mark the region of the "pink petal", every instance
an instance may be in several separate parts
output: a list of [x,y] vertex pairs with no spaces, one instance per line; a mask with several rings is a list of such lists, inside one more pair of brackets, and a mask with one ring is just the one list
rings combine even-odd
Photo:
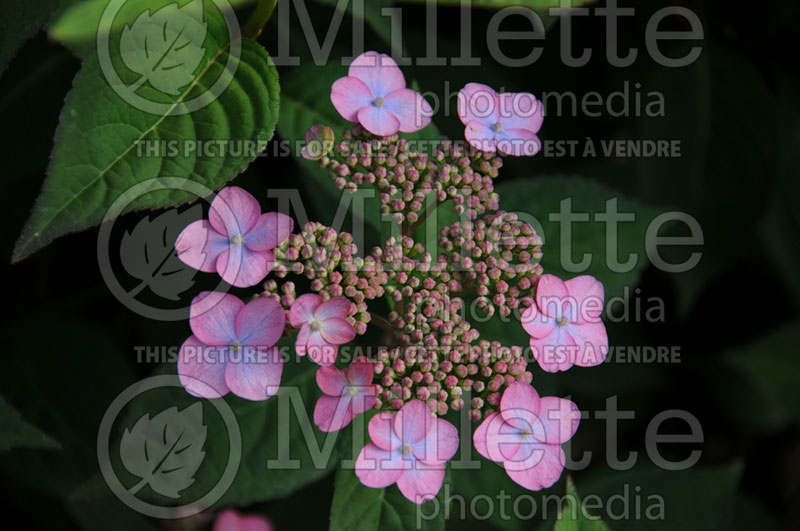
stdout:
[[204,220],[198,220],[188,225],[177,238],[175,246],[179,259],[188,266],[203,272],[216,272],[216,258],[228,247],[228,238],[214,231],[208,222]]
[[402,72],[396,63],[390,56],[373,51],[368,51],[357,57],[351,64],[348,71],[348,75],[359,79],[369,88],[373,98],[385,97],[390,93],[398,89],[405,88],[406,84]]
[[514,459],[504,461],[504,467],[510,478],[520,485],[530,490],[538,490],[552,486],[559,478],[563,471],[565,463],[565,455],[562,448],[556,445],[533,443],[523,443]]
[[249,515],[241,517],[239,531],[273,531],[272,527],[268,521],[262,517],[255,515]]
[[344,371],[331,366],[319,368],[316,373],[316,381],[319,388],[327,395],[337,397],[343,395],[350,382],[348,380]]
[[569,306],[569,292],[564,282],[560,279],[550,274],[545,274],[540,277],[537,285],[536,296],[536,302],[538,307],[541,312],[550,317],[557,319],[561,317],[565,307]]
[[225,350],[204,345],[193,334],[182,344],[178,358],[178,373],[181,383],[190,394],[205,398],[217,398],[227,394],[229,390],[224,377],[226,363],[225,358]]
[[294,220],[287,215],[275,212],[270,212],[262,214],[256,224],[245,235],[244,242],[248,249],[255,251],[264,251],[273,249],[282,243],[288,238],[292,231],[294,226]]
[[328,432],[337,431],[348,425],[354,417],[351,405],[351,396],[345,395],[336,397],[332,396],[322,395],[317,402],[314,411],[314,423],[321,431]]
[[359,386],[357,394],[353,398],[351,402],[352,411],[354,416],[373,408],[377,400],[377,390],[375,386],[371,384],[364,386]]
[[265,400],[276,394],[279,386],[283,367],[283,362],[279,350],[275,347],[268,349],[258,349],[242,348],[237,352],[231,349],[225,372],[225,380],[232,393],[244,399],[256,401]]
[[371,105],[374,99],[368,87],[360,80],[354,77],[343,77],[334,82],[331,91],[331,102],[336,109],[343,118],[351,122],[358,122],[358,111],[363,108]]
[[394,427],[394,418],[397,414],[386,411],[381,411],[373,416],[368,423],[368,430],[371,441],[378,447],[384,450],[393,450],[397,449],[401,446],[402,442],[395,432]]
[[570,322],[578,324],[600,322],[600,317],[603,311],[604,305],[604,289],[603,284],[593,277],[588,275],[582,275],[566,281],[565,284],[567,288],[571,299],[573,298],[575,306],[570,313]]
[[435,497],[438,493],[442,486],[445,473],[444,464],[439,467],[411,467],[404,471],[397,480],[397,485],[402,494],[410,501],[417,504],[421,504]]
[[546,337],[552,333],[556,325],[556,320],[540,312],[536,306],[532,305],[524,311],[521,317],[521,323],[525,331],[531,336],[535,338],[542,338]]
[[261,282],[271,270],[274,264],[274,255],[269,251],[251,251],[243,245],[231,245],[227,250],[219,255],[216,266],[217,271],[226,282],[236,287],[251,287]]
[[495,152],[497,148],[495,132],[489,126],[477,121],[471,121],[466,125],[465,132],[465,137],[472,147],[478,150],[486,152]]
[[311,323],[314,319],[314,313],[318,306],[322,303],[322,299],[319,295],[308,293],[299,296],[292,305],[289,312],[289,320],[291,325],[296,328],[301,328],[304,324]]
[[497,462],[501,462],[514,456],[518,450],[520,441],[519,430],[504,421],[501,414],[497,412],[491,412],[478,427],[473,435],[473,443],[478,453],[487,459]]
[[504,129],[498,133],[497,140],[497,148],[502,152],[508,155],[515,156],[532,156],[539,152],[541,148],[541,143],[538,137],[531,131],[524,129]]
[[319,365],[323,366],[334,365],[338,354],[338,346],[328,343],[319,331],[309,331],[308,335],[308,339],[306,343],[306,352],[312,360]]
[[422,95],[411,89],[404,88],[393,91],[385,97],[383,108],[393,114],[399,121],[399,131],[409,133],[415,132],[430,124],[433,112],[432,108]]
[[241,187],[230,186],[221,190],[212,202],[209,212],[209,222],[214,229],[221,234],[230,237],[247,233],[257,222],[261,214],[260,206],[255,198]]
[[575,341],[577,348],[576,353],[573,359],[573,363],[580,366],[587,367],[595,366],[601,364],[605,359],[609,350],[607,333],[604,325],[601,321],[596,323],[576,324],[570,324],[567,328],[569,334]]
[[325,341],[331,344],[338,345],[344,344],[350,342],[355,338],[356,334],[354,327],[345,319],[335,318],[329,318],[321,322],[321,326],[320,331]]
[[504,93],[498,95],[499,101],[499,118],[505,129],[524,129],[534,133],[540,130],[544,118],[543,109],[543,105],[531,93]]
[[342,297],[335,297],[323,302],[321,302],[314,312],[314,319],[320,322],[332,317],[336,317],[344,319],[349,316],[353,304],[349,299]]
[[459,91],[458,98],[458,110],[459,116],[463,124],[467,125],[471,122],[476,122],[491,126],[499,120],[499,99],[497,93],[490,87],[486,85],[478,83],[469,83]]
[[215,346],[229,346],[236,338],[235,320],[240,310],[244,307],[244,303],[235,296],[218,292],[203,292],[193,299],[190,309],[190,326],[195,336],[206,345]]
[[307,351],[307,344],[311,333],[310,326],[306,324],[301,326],[296,337],[295,346],[295,351],[298,356],[305,356]]
[[368,357],[360,356],[352,361],[350,365],[345,370],[347,374],[347,378],[352,384],[362,386],[370,385],[373,379],[374,371],[374,367],[373,363]]
[[396,415],[394,421],[394,428],[395,432],[403,442],[411,444],[415,443],[423,439],[431,429],[434,423],[435,418],[430,411],[425,403],[419,400],[411,400],[404,405]]
[[240,523],[238,513],[230,509],[228,509],[221,512],[217,517],[214,524],[214,531],[238,531]]
[[580,419],[580,412],[577,407],[572,401],[551,396],[540,398],[539,423],[533,435],[540,442],[551,444],[562,444],[570,440],[577,430]]
[[444,419],[436,418],[431,429],[423,439],[412,446],[413,455],[420,461],[428,465],[436,465],[443,464],[454,456],[458,448],[459,442],[458,431],[454,425]]
[[368,487],[377,488],[384,488],[396,482],[401,475],[406,465],[402,458],[402,454],[398,451],[393,452],[381,449],[372,443],[368,443],[361,451],[356,460],[355,472],[361,483]]
[[384,108],[371,105],[358,110],[358,121],[366,130],[375,135],[380,136],[387,136],[392,135],[398,132],[400,128],[400,121],[390,112]]
[[530,344],[534,357],[537,361],[542,369],[548,372],[555,372],[567,370],[573,365],[578,351],[578,346],[572,336],[561,327],[557,326],[549,336],[540,339],[532,338]]
[[511,384],[503,393],[500,404],[500,411],[504,421],[519,429],[529,429],[536,421],[540,406],[538,393],[531,385],[518,381]]
[[261,297],[251,301],[238,313],[235,324],[238,340],[243,345],[258,347],[265,347],[274,345],[283,334],[286,318],[286,313],[278,302],[271,298]]

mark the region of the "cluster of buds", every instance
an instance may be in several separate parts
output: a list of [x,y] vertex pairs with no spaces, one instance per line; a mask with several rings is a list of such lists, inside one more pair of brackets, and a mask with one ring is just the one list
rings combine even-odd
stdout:
[[[369,322],[385,329],[388,340],[373,359],[377,396],[376,407],[399,411],[409,400],[423,400],[438,415],[468,407],[471,420],[477,421],[496,409],[503,390],[516,381],[531,382],[521,347],[485,341],[465,317],[464,294],[477,293],[476,306],[490,316],[496,311],[504,316],[531,303],[531,294],[541,273],[541,239],[532,226],[511,213],[499,211],[492,181],[501,165],[499,158],[445,141],[430,155],[409,149],[407,141],[396,136],[374,137],[358,126],[346,131],[341,141],[335,142],[329,128],[317,125],[308,133],[326,141],[313,152],[339,188],[353,192],[365,184],[378,187],[383,210],[399,228],[400,236],[388,238],[362,258],[352,236],[317,223],[308,223],[274,250],[276,276],[282,278],[292,273],[308,277],[312,290],[325,299],[344,296],[355,302],[356,313],[348,318],[358,334],[365,334]],[[429,249],[411,236],[434,210],[424,207],[427,195],[435,193],[435,206],[449,203],[460,220],[442,228],[435,249]],[[263,295],[273,297],[288,308],[294,300],[294,286],[267,281]],[[386,319],[369,311],[368,302],[386,296],[392,307]]]
[[470,220],[498,208],[498,196],[493,189],[492,179],[497,176],[502,163],[500,158],[472,148],[468,145],[445,141],[438,143],[431,156],[422,150],[410,149],[409,142],[395,134],[385,137],[375,137],[358,125],[344,132],[342,141],[334,144],[330,139],[332,132],[328,129],[310,131],[309,136],[329,139],[316,141],[319,165],[329,170],[330,177],[339,189],[354,192],[362,185],[376,186],[381,204],[381,214],[392,218],[395,223],[412,226],[422,221],[429,206],[430,197],[435,198],[434,206],[452,199],[456,214]]
[[542,239],[529,224],[519,220],[516,214],[501,211],[476,221],[456,222],[441,229],[439,245],[448,255],[447,262],[453,278],[462,285],[472,289],[478,294],[477,307],[483,309],[490,317],[496,308],[502,316],[507,317],[513,310],[530,306],[532,289],[543,272],[540,264]]

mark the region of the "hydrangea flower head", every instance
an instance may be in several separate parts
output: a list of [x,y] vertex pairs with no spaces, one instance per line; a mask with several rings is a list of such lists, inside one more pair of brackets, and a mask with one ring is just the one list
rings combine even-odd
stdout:
[[324,395],[317,401],[314,412],[314,422],[321,430],[326,432],[337,431],[348,425],[355,416],[366,411],[374,406],[377,400],[377,392],[375,387],[372,383],[373,373],[373,364],[367,357],[359,357],[352,361],[348,368],[338,369],[332,366],[320,367],[316,374],[317,383]]
[[476,449],[484,458],[502,463],[511,480],[528,489],[537,490],[552,486],[561,475],[566,461],[565,453],[560,445],[568,441],[577,430],[580,414],[575,404],[568,400],[555,397],[540,397],[533,387],[523,382],[513,382],[501,396],[500,411],[489,414],[474,433],[473,440]]
[[356,461],[356,474],[364,485],[375,488],[384,488],[396,483],[402,494],[412,502],[419,504],[435,497],[443,483],[446,462],[455,455],[459,444],[457,429],[446,420],[434,417],[424,402],[417,400],[408,401],[397,413],[380,412],[369,421],[368,429],[371,440],[361,451]]
[[331,101],[342,117],[351,122],[357,122],[372,134],[379,136],[388,136],[400,132],[408,133],[417,131],[427,126],[431,122],[432,109],[430,105],[419,93],[406,87],[405,79],[399,67],[390,56],[373,51],[368,51],[357,57],[350,65],[347,77],[338,79],[332,86]]
[[576,277],[565,282],[550,274],[545,274],[539,279],[535,303],[523,312],[521,319],[523,327],[531,337],[530,344],[534,355],[542,369],[551,372],[566,370],[575,365],[587,367],[602,363],[608,352],[608,339],[605,327],[600,317],[603,310],[604,292],[603,285],[593,277],[586,275]]
[[192,394],[206,398],[216,398],[231,392],[240,397],[250,400],[266,400],[274,394],[280,382],[283,364],[279,351],[274,345],[283,333],[287,314],[275,299],[258,298],[246,304],[233,295],[214,292],[203,292],[193,300],[190,311],[190,326],[193,333],[181,347],[178,360],[178,373],[184,387]]
[[273,531],[273,527],[269,521],[262,516],[242,514],[232,509],[227,509],[219,513],[214,523],[213,531]]
[[299,329],[295,346],[297,354],[301,356],[308,354],[314,362],[320,365],[331,365],[335,362],[338,351],[338,346],[352,341],[356,335],[355,329],[347,320],[353,305],[349,300],[343,297],[336,297],[325,301],[317,294],[304,294],[297,298],[292,305],[289,312],[289,319],[292,326]]
[[272,269],[274,262],[272,250],[283,242],[293,230],[293,220],[288,216],[276,212],[261,213],[260,205],[253,196],[241,188],[233,186],[222,189],[211,203],[208,220],[198,220],[187,226],[178,237],[175,246],[179,258],[190,267],[205,272],[216,272],[228,283],[237,287],[250,287],[262,281]]
[[458,94],[458,111],[460,119],[465,126],[465,137],[474,148],[486,152],[494,152],[499,149],[502,153],[515,156],[534,155],[541,149],[541,143],[536,134],[541,127],[544,116],[542,105],[531,93],[497,93],[489,86],[477,83],[469,83]]

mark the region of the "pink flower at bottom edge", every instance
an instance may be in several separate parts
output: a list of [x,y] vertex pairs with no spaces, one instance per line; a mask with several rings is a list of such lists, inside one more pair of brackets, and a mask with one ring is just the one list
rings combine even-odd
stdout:
[[332,366],[325,366],[318,369],[316,376],[317,383],[324,394],[317,401],[314,412],[314,422],[321,431],[330,432],[339,430],[348,425],[355,416],[371,408],[377,401],[377,391],[372,382],[374,369],[371,361],[365,357],[358,357],[348,367],[340,370]]
[[273,526],[267,519],[259,515],[252,515],[242,514],[232,509],[226,509],[219,513],[214,523],[213,531],[273,531]]
[[572,401],[555,397],[540,397],[533,387],[523,382],[513,382],[501,396],[500,411],[489,414],[476,430],[473,436],[473,442],[477,451],[485,458],[502,464],[511,479],[528,490],[538,490],[552,486],[562,474],[567,459],[560,444],[567,442],[576,432],[580,417],[580,412]]
[[422,400],[411,400],[396,413],[382,412],[374,416],[369,422],[368,429],[371,441],[360,452],[356,461],[356,474],[363,485],[374,488],[384,488],[395,483],[406,498],[414,503],[420,504],[435,497],[441,488],[445,473],[445,465],[456,453],[459,442],[457,428],[447,421],[434,416]]

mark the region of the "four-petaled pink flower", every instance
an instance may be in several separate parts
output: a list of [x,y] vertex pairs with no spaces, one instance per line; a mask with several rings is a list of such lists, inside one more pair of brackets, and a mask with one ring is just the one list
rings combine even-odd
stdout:
[[324,394],[317,402],[314,411],[314,423],[323,431],[328,432],[337,431],[348,425],[356,415],[368,410],[376,403],[377,391],[372,383],[373,375],[373,364],[367,357],[358,357],[348,367],[340,370],[332,366],[319,367],[316,376],[317,384]]
[[530,345],[534,355],[542,369],[549,372],[565,371],[574,365],[587,367],[597,365],[603,362],[608,352],[608,339],[605,327],[600,317],[604,306],[604,286],[592,276],[579,276],[565,282],[551,274],[545,274],[538,281],[535,304],[524,311],[521,317],[522,326],[531,337]]
[[396,413],[384,412],[376,414],[369,422],[368,429],[371,440],[360,452],[356,462],[356,474],[364,486],[376,488],[384,488],[396,483],[402,494],[412,502],[420,504],[436,496],[442,485],[445,472],[445,463],[455,455],[459,443],[457,429],[450,422],[434,417],[426,405],[421,400],[411,400]]
[[295,348],[298,355],[303,356],[307,353],[315,363],[324,366],[331,365],[335,362],[339,345],[352,341],[356,335],[354,327],[346,320],[354,303],[343,297],[337,297],[325,301],[317,294],[304,294],[297,298],[290,308],[289,315],[290,324],[295,328],[299,329],[297,336]]
[[211,203],[208,220],[198,220],[187,226],[178,237],[175,246],[179,258],[192,268],[205,272],[216,272],[228,283],[237,287],[250,287],[262,281],[273,268],[274,257],[271,251],[285,240],[293,230],[293,220],[288,215],[272,212],[261,214],[260,205],[252,195],[238,187],[227,187],[220,191]]
[[351,122],[357,122],[372,134],[380,136],[389,136],[399,131],[407,133],[418,131],[428,125],[431,121],[432,107],[419,93],[406,87],[405,79],[399,67],[390,56],[373,51],[368,51],[357,57],[350,65],[347,77],[338,79],[332,86],[331,101],[342,117]]
[[214,523],[213,531],[273,531],[273,527],[267,519],[259,515],[254,515],[242,514],[232,509],[227,509],[219,513]]
[[489,414],[474,433],[473,440],[476,450],[487,459],[502,463],[509,477],[518,484],[530,490],[537,490],[552,486],[559,478],[565,465],[565,453],[560,445],[568,441],[576,432],[580,417],[580,413],[575,404],[568,400],[555,397],[539,397],[533,386],[519,381],[511,384],[501,396],[500,411]]
[[189,393],[206,398],[216,398],[231,392],[240,397],[250,400],[265,400],[275,394],[281,378],[283,360],[275,344],[284,331],[286,313],[276,300],[269,298],[258,298],[246,304],[233,295],[216,292],[203,292],[193,300],[190,310],[190,326],[193,333],[182,345],[178,361],[178,373],[182,383]]
[[542,105],[531,93],[506,93],[498,94],[489,86],[477,83],[468,83],[458,94],[458,111],[460,119],[465,126],[465,137],[474,148],[486,152],[494,152],[498,149],[505,154],[516,156],[534,155],[541,149],[541,143],[536,134],[541,127],[544,116]]

